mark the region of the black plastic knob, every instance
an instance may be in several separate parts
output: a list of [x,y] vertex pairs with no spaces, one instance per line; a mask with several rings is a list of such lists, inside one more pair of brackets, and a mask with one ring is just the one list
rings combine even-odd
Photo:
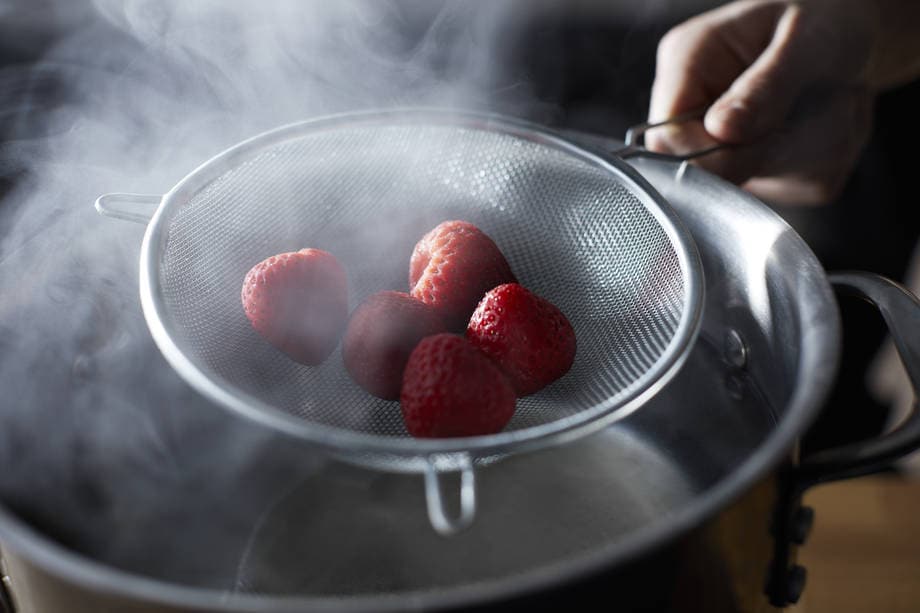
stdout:
[[789,604],[794,604],[798,602],[805,588],[807,577],[807,571],[802,565],[794,565],[787,571],[786,582],[786,599]]
[[795,513],[792,519],[790,535],[794,543],[801,545],[805,543],[813,527],[815,518],[815,512],[812,507],[802,506]]

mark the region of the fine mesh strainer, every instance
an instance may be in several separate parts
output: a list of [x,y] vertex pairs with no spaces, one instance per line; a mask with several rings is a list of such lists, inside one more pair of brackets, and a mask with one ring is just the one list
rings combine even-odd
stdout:
[[[435,529],[448,534],[470,523],[475,509],[473,466],[509,453],[545,446],[593,432],[641,406],[674,374],[689,350],[698,327],[702,300],[701,269],[694,245],[670,208],[635,171],[615,156],[600,156],[531,125],[491,116],[424,110],[348,114],[289,125],[242,142],[200,166],[163,197],[112,193],[98,198],[97,209],[105,215],[149,223],[140,255],[140,291],[144,313],[155,341],[177,372],[199,391],[222,406],[322,446],[339,457],[385,469],[424,472],[431,519]],[[371,397],[348,378],[339,350],[318,367],[296,364],[253,332],[240,303],[241,280],[254,264],[274,254],[313,246],[333,253],[348,271],[350,309],[374,292],[386,289],[407,291],[408,263],[415,242],[432,227],[447,219],[464,219],[477,225],[499,245],[521,283],[560,307],[575,328],[579,350],[569,373],[540,393],[518,400],[515,416],[501,434],[458,439],[414,439],[406,433],[398,404]],[[460,513],[448,518],[441,497],[440,476],[461,471]],[[152,218],[137,207],[154,208]]]

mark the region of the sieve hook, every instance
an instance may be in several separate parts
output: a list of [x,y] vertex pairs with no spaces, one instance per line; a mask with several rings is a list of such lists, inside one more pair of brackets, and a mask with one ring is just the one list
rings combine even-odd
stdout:
[[130,221],[147,225],[163,198],[159,195],[120,193],[111,193],[99,196],[95,202],[95,209],[103,216]]
[[624,147],[613,153],[622,158],[627,158],[635,156],[639,156],[678,162],[685,162],[731,146],[726,143],[718,143],[682,154],[670,154],[654,152],[644,148],[644,134],[652,129],[668,125],[681,123],[696,119],[700,119],[704,116],[707,108],[695,110],[659,121],[640,123],[629,128],[626,132],[624,139]]
[[469,527],[474,519],[476,507],[475,478],[473,467],[469,456],[463,455],[457,467],[460,473],[460,512],[456,517],[450,517],[446,512],[441,480],[449,471],[437,467],[433,459],[429,458],[424,475],[427,508],[430,522],[435,531],[444,536],[451,536]]

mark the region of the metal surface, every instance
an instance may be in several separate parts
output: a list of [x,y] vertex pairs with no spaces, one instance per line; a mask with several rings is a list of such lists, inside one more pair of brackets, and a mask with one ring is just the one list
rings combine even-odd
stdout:
[[7,573],[6,565],[2,555],[2,551],[0,551],[0,613],[15,613],[12,597],[10,594],[11,581]]
[[799,471],[799,479],[807,485],[870,473],[880,469],[920,446],[920,356],[920,301],[904,287],[886,279],[866,273],[850,272],[831,275],[831,280],[840,293],[861,298],[876,306],[885,322],[908,376],[914,395],[913,407],[908,416],[893,430],[884,435],[837,448],[825,450],[803,459]]
[[[559,561],[596,551],[598,534],[626,535],[645,526],[650,513],[667,511],[693,498],[695,488],[673,461],[628,430],[614,427],[574,445],[510,458],[477,472],[484,511],[469,529],[447,540],[425,529],[421,487],[411,477],[382,477],[366,470],[340,468],[312,476],[268,510],[258,523],[242,557],[236,584],[242,593],[331,596],[391,597],[402,594],[426,600],[461,586],[491,590],[497,577],[511,577],[520,572],[544,572]],[[381,505],[375,509],[366,504],[370,493]],[[316,497],[317,491],[325,492],[328,501]],[[294,522],[299,529],[288,530]]]
[[[204,164],[165,196],[147,231],[141,255],[142,302],[152,333],[166,356],[183,377],[216,402],[286,431],[345,453],[379,453],[381,462],[399,456],[424,471],[429,455],[463,451],[475,459],[569,439],[593,431],[630,412],[655,393],[684,357],[698,326],[702,287],[695,250],[668,208],[643,181],[621,163],[602,160],[533,127],[487,117],[416,111],[345,116],[293,125],[249,140]],[[515,416],[503,433],[460,440],[411,440],[393,404],[370,397],[347,378],[337,353],[316,369],[297,365],[266,344],[252,331],[239,306],[238,287],[248,268],[269,255],[307,245],[330,249],[349,270],[353,305],[377,290],[403,287],[407,260],[414,241],[437,222],[458,217],[473,221],[495,239],[513,265],[519,279],[565,311],[580,336],[577,360],[563,381],[540,394],[519,400]]]
[[[575,585],[488,605],[476,606],[465,603],[454,610],[470,613],[496,613],[573,610],[586,612],[609,611],[611,602],[615,602],[618,610],[666,613],[777,613],[761,595],[764,569],[770,550],[770,541],[766,525],[772,503],[774,486],[773,479],[768,478],[754,487],[712,520],[666,547],[599,576],[578,581]],[[67,584],[18,558],[16,569],[37,595],[27,613],[65,610],[69,613],[167,613],[235,610],[238,602],[230,598],[225,606],[219,603],[168,606],[159,601],[143,601],[97,590],[86,584]],[[302,599],[263,595],[264,608],[252,609],[277,612],[336,611],[354,610],[347,601],[324,606],[314,598],[308,603]],[[375,611],[386,610],[391,603],[385,598],[366,605],[364,610]],[[422,604],[406,600],[400,610],[427,608]],[[287,508],[294,510],[296,505],[290,500]]]
[[[648,159],[633,162],[679,211],[700,247],[708,290],[701,335],[680,374],[642,410],[579,443],[510,458],[482,468],[477,475],[485,513],[464,533],[446,541],[428,531],[422,507],[423,490],[411,475],[384,474],[327,461],[269,502],[244,543],[235,574],[223,576],[224,587],[198,583],[190,576],[164,578],[165,570],[143,562],[180,549],[188,556],[198,552],[204,565],[216,563],[197,533],[177,524],[170,539],[137,539],[137,547],[144,553],[133,566],[105,558],[106,546],[86,555],[53,542],[0,507],[0,539],[15,552],[17,584],[48,610],[99,611],[381,611],[480,605],[561,584],[604,568],[624,571],[606,596],[624,602],[672,603],[675,611],[704,610],[680,595],[697,594],[706,581],[690,578],[688,590],[674,589],[657,558],[650,568],[641,563],[650,552],[679,547],[683,536],[702,543],[702,550],[734,552],[723,569],[709,561],[724,559],[705,555],[688,567],[737,571],[745,586],[705,573],[710,585],[742,590],[727,599],[731,611],[762,611],[769,605],[760,593],[769,551],[766,511],[773,507],[777,466],[793,454],[795,442],[820,409],[834,373],[840,343],[836,307],[826,275],[807,247],[783,222],[754,199],[700,171]],[[238,475],[225,506],[250,498],[253,485],[276,473],[263,469]],[[731,330],[743,338],[745,361],[740,369],[724,345]],[[172,452],[179,454],[197,442],[178,433]],[[108,546],[112,532],[86,525],[86,535],[98,534]],[[760,553],[753,566],[751,542]],[[220,468],[205,478],[220,479]],[[458,502],[447,495],[446,509]]]
[[446,479],[445,472],[438,469],[434,463],[430,463],[424,474],[425,481],[426,503],[429,513],[429,517],[435,530],[442,535],[451,535],[467,528],[471,525],[475,515],[476,503],[476,496],[475,475],[471,461],[467,459],[459,468],[460,485],[459,490],[459,513],[455,516],[450,516],[445,507],[442,483]]
[[[331,464],[268,508],[247,542],[237,577],[228,577],[225,589],[191,584],[181,578],[162,579],[151,566],[119,567],[103,558],[82,556],[43,539],[0,509],[0,538],[44,568],[74,584],[93,586],[99,600],[117,594],[182,610],[275,611],[314,609],[375,611],[472,605],[557,585],[601,568],[620,567],[671,542],[723,509],[790,454],[795,442],[818,412],[833,377],[839,339],[836,305],[824,272],[805,244],[788,226],[756,200],[692,167],[676,179],[677,164],[636,158],[635,166],[678,210],[699,245],[708,285],[701,336],[679,376],[645,407],[603,432],[572,445],[516,457],[482,468],[477,475],[483,513],[468,531],[446,541],[428,531],[422,503],[425,494],[417,479]],[[722,341],[729,329],[740,332],[747,348],[747,364],[734,389],[728,386]],[[284,541],[304,555],[285,569]],[[185,552],[197,551],[194,532],[179,532]],[[458,572],[493,556],[496,564],[467,575]],[[389,540],[389,546],[372,551],[361,547],[360,535],[377,544]],[[246,497],[251,485],[240,479],[233,497]],[[150,556],[160,547],[171,550],[170,542],[144,543]],[[415,578],[404,575],[405,568],[420,570]],[[424,556],[440,548],[442,557]]]
[[704,116],[707,109],[698,109],[667,119],[654,122],[645,122],[631,127],[627,130],[622,148],[614,150],[614,154],[622,158],[643,157],[671,162],[686,162],[732,146],[726,143],[718,143],[698,149],[679,153],[659,153],[646,149],[644,145],[644,135],[650,130],[674,124],[682,123],[687,121],[700,119]]
[[741,335],[735,330],[728,330],[725,335],[723,345],[723,357],[725,362],[731,367],[737,369],[744,369],[748,361],[747,347]]
[[157,195],[135,194],[107,194],[98,198],[95,203],[96,210],[102,215],[116,219],[146,224],[153,215],[156,209],[161,203],[162,197]]
[[[179,374],[210,399],[241,414],[324,447],[355,462],[395,471],[457,470],[509,454],[575,440],[628,415],[657,393],[683,362],[698,330],[703,289],[697,251],[669,206],[621,160],[600,158],[536,127],[491,116],[415,110],[346,115],[292,125],[252,138],[203,164],[164,196],[150,223],[141,250],[141,302],[154,339]],[[238,298],[241,280],[253,265],[271,255],[308,246],[330,250],[348,270],[352,308],[376,291],[405,288],[407,263],[415,241],[440,221],[457,218],[473,221],[497,242],[522,283],[563,310],[577,332],[579,352],[566,377],[539,393],[518,400],[513,420],[500,433],[459,439],[414,439],[408,435],[397,406],[369,395],[349,379],[337,351],[317,368],[296,364],[257,335],[245,317]],[[427,478],[429,511],[433,527],[447,535],[468,526],[476,510],[472,485],[465,488],[461,515],[451,519],[441,507],[435,479]],[[135,221],[143,216],[124,206],[130,196],[109,194],[96,200],[99,212]],[[138,205],[150,204],[157,197],[145,195]]]
[[805,542],[814,522],[814,510],[800,504],[805,490],[817,484],[867,474],[886,468],[893,461],[920,447],[920,411],[917,406],[917,393],[920,388],[920,345],[917,332],[920,327],[920,301],[905,288],[891,281],[870,273],[849,272],[833,274],[829,277],[840,295],[863,298],[875,306],[886,323],[907,372],[915,395],[914,407],[909,416],[890,432],[836,448],[827,449],[800,459],[797,467],[784,473],[782,491],[774,519],[775,550],[767,590],[772,604],[783,607],[798,602],[804,588],[807,574],[805,569],[794,562],[794,547]]

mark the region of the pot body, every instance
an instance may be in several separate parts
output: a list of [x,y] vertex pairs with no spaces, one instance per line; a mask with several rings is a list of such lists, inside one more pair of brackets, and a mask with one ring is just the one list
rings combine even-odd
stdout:
[[[656,613],[767,613],[781,610],[770,604],[764,590],[774,546],[769,526],[781,483],[771,474],[710,520],[655,551],[648,552],[627,564],[597,572],[549,590],[540,590],[528,595],[470,606],[453,607],[451,611],[556,611],[560,610],[605,611],[616,605],[617,610]],[[228,609],[219,605],[168,604],[158,600],[123,596],[64,578],[17,554],[7,552],[5,562],[16,594],[15,613],[66,611],[73,613],[219,613]],[[294,602],[276,602],[249,611],[290,611],[325,610],[321,608],[302,609]],[[407,603],[406,609],[416,609],[414,605]]]
[[[142,540],[131,552],[104,547],[106,526],[69,526],[80,544],[64,547],[0,508],[0,532],[18,613],[53,611],[247,611],[467,609],[473,606],[533,609],[572,603],[573,594],[594,597],[593,603],[647,611],[770,611],[763,588],[773,555],[770,527],[779,490],[778,467],[794,459],[795,444],[817,413],[832,381],[839,347],[837,307],[823,270],[802,240],[771,211],[742,192],[698,170],[655,160],[638,160],[635,167],[673,204],[698,243],[707,282],[703,329],[689,361],[671,383],[642,410],[598,434],[562,447],[506,459],[479,471],[480,513],[470,531],[446,540],[430,532],[420,480],[409,475],[384,474],[342,465],[300,448],[279,461],[277,444],[257,472],[236,471],[225,481],[234,506],[232,538],[216,529],[211,542],[203,537],[213,526],[190,529],[179,519],[170,538]],[[272,470],[272,461],[297,463],[299,470]],[[210,522],[218,526],[227,517],[226,508]],[[235,504],[262,496],[263,505]],[[554,591],[574,582],[575,591]],[[214,419],[230,419],[217,410]]]

